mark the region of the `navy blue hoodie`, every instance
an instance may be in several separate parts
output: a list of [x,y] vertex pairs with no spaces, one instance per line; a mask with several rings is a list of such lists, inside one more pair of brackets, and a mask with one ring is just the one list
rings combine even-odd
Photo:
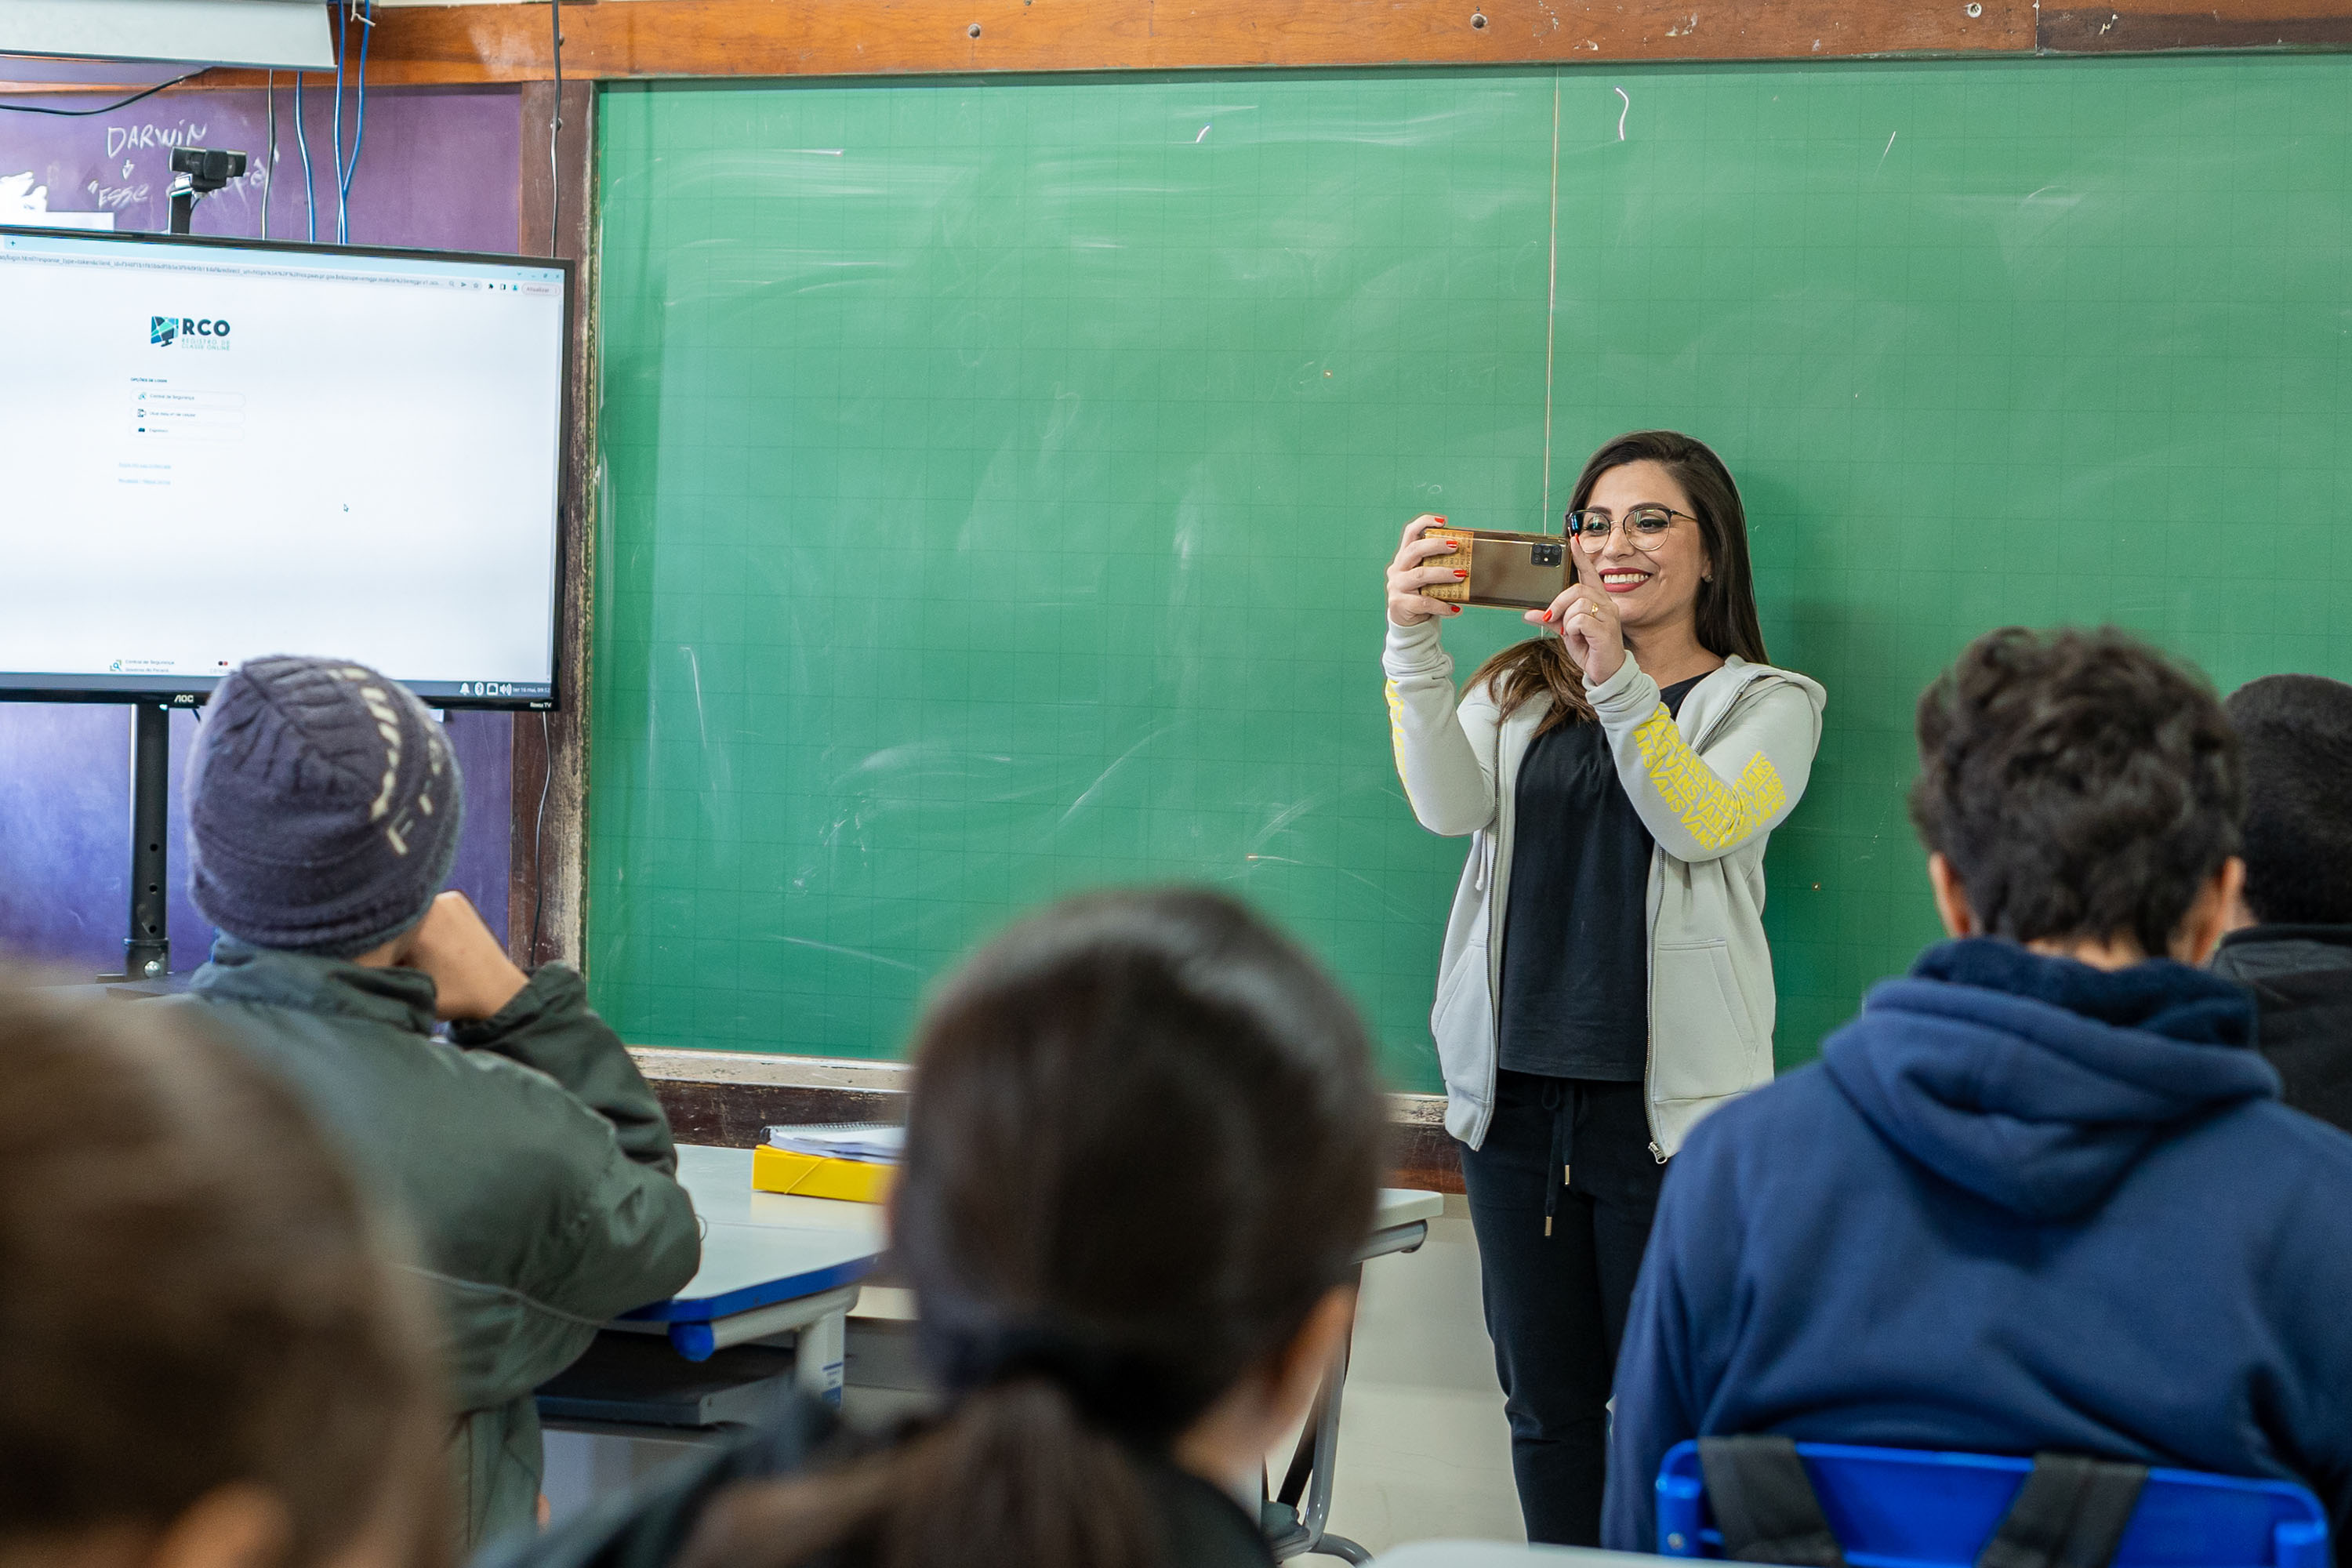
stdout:
[[1617,1367],[1603,1544],[1654,1551],[1654,1479],[1668,1447],[1693,1436],[1775,1432],[1803,1439],[2025,1455],[2045,1448],[2210,1471],[2301,1479],[2326,1503],[2339,1541],[2352,1524],[2352,1137],[2279,1104],[2277,1074],[2252,1048],[2252,1001],[2226,981],[2166,960],[2109,973],[1984,938],[1932,947],[1906,978],[1874,989],[1860,1017],[1827,1040],[1822,1059],[1711,1115],[1671,1164]]

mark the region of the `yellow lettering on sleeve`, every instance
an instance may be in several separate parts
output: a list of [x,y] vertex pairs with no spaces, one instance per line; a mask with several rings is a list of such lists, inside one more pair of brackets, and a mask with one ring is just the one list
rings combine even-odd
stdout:
[[1762,828],[1786,804],[1785,789],[1769,760],[1760,749],[1749,760],[1735,783],[1727,785],[1690,747],[1664,703],[1633,732],[1638,754],[1658,795],[1699,846],[1709,850],[1729,848]]
[[1385,694],[1391,720],[1392,751],[1401,787],[1405,793],[1409,805],[1418,811],[1417,803],[1413,802],[1405,761],[1406,739],[1403,723],[1404,711],[1402,697],[1393,679],[1385,682]]

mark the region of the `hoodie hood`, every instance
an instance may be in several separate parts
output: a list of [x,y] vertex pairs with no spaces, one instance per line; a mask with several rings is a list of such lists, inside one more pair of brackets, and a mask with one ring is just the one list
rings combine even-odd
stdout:
[[2259,988],[2262,983],[2293,976],[2323,974],[2332,977],[2352,968],[2352,925],[2263,923],[2226,934],[2209,963],[2210,972],[2244,985]]
[[2036,953],[2000,939],[1970,938],[1930,947],[1907,978],[1876,986],[1860,1016],[1824,1043],[1823,1064],[1838,1089],[1883,1137],[1948,1181],[2004,1209],[2036,1222],[2068,1218],[2097,1204],[2153,1142],[2180,1122],[2279,1091],[2278,1075],[2253,1049],[2253,1002],[2230,982],[2166,959],[2112,972]]

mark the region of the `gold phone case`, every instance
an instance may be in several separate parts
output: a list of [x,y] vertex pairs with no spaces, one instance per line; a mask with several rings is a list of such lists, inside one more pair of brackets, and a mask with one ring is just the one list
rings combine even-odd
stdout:
[[1455,554],[1433,558],[1424,564],[1467,567],[1468,579],[1424,587],[1422,595],[1442,601],[1472,605],[1526,609],[1546,607],[1570,585],[1570,567],[1566,540],[1557,535],[1442,527],[1427,529],[1423,537],[1454,541],[1459,546]]

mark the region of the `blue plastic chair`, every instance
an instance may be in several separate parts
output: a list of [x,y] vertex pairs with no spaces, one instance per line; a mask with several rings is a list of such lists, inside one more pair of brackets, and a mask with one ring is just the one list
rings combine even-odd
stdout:
[[[1847,1561],[1854,1568],[1969,1568],[2010,1508],[2032,1465],[2028,1458],[1800,1442],[1796,1448]],[[2327,1517],[2313,1493],[2294,1483],[2151,1468],[2114,1561],[2114,1568],[2330,1568]],[[1686,1440],[1669,1450],[1657,1476],[1658,1552],[1664,1556],[1722,1558],[1722,1540],[1706,1507],[1697,1444]]]

